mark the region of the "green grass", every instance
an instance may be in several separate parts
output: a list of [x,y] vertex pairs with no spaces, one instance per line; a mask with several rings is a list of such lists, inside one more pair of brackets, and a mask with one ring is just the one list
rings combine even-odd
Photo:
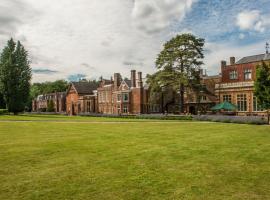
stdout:
[[[270,199],[270,126],[264,126],[214,123],[160,121],[138,120],[129,121],[116,119],[93,118],[52,116],[1,116],[0,120],[29,120],[20,122],[10,121],[0,122],[0,199],[7,200],[17,199],[22,200],[30,199],[34,200],[93,199],[195,199],[210,199],[214,200],[225,199]],[[81,118],[83,122],[98,122],[96,123],[81,123]],[[33,118],[40,121],[28,121]],[[111,122],[117,120],[115,124]]]

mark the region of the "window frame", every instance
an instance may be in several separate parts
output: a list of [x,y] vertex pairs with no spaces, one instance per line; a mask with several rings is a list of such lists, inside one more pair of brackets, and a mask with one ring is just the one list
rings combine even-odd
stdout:
[[237,105],[238,111],[242,112],[246,112],[247,110],[247,105],[248,107],[247,102],[247,95],[245,94],[237,94]]
[[252,101],[253,105],[252,104],[253,108],[253,112],[261,112],[265,110],[261,107],[262,106],[258,104],[258,101],[256,96],[254,94],[253,96],[253,103]]
[[232,95],[228,94],[226,94],[222,96],[223,102],[226,102],[224,101],[231,103],[232,103]]
[[[244,80],[251,80],[252,78],[252,70],[249,68],[245,69],[244,70]],[[249,77],[246,77],[247,76]]]
[[[129,93],[122,93],[122,101],[125,102],[129,102]],[[127,99],[124,98],[127,97]]]
[[235,70],[233,70],[229,72],[229,76],[230,80],[234,80],[238,79],[238,72]]

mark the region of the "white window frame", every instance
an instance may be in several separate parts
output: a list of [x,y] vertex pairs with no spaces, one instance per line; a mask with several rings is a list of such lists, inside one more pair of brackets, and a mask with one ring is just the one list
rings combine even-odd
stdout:
[[234,71],[230,71],[229,74],[229,78],[232,80],[236,80],[238,78],[238,74],[236,70],[232,70]]
[[[122,101],[125,102],[129,102],[129,93],[122,93]],[[128,99],[125,99],[125,95],[127,98]]]
[[242,112],[246,112],[247,110],[247,105],[248,107],[247,102],[247,95],[245,94],[238,94],[237,97],[237,103],[238,111]]
[[244,72],[244,79],[247,80],[251,80],[252,78],[252,70],[250,69],[245,69]]

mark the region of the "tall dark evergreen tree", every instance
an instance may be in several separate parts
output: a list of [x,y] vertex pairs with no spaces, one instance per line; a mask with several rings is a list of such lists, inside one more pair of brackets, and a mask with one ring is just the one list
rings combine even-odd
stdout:
[[31,73],[30,63],[28,57],[28,53],[20,42],[15,43],[13,39],[11,39],[7,42],[7,46],[4,48],[0,57],[0,89],[4,97],[9,112],[13,112],[15,114],[24,111],[24,110],[29,98],[30,87]]
[[198,81],[193,80],[199,77],[197,75],[201,65],[203,64],[202,60],[204,57],[203,53],[204,39],[197,37],[191,34],[181,34],[173,38],[169,41],[164,44],[164,48],[159,54],[156,60],[156,66],[158,70],[156,77],[157,83],[175,88],[179,91],[180,97],[180,112],[183,113],[184,109],[184,88],[193,84]]
[[270,123],[269,111],[270,109],[270,66],[269,62],[267,65],[265,62],[261,62],[263,63],[257,67],[256,73],[255,90],[255,94],[257,98],[258,102],[262,107],[262,108],[267,110],[268,116],[268,123]]

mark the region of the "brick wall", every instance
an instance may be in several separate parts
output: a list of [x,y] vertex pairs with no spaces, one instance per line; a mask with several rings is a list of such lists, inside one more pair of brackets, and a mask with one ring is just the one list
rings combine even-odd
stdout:
[[[256,79],[256,66],[260,63],[257,62],[253,63],[239,64],[223,66],[221,68],[222,78],[221,82],[224,83],[242,82],[254,80]],[[252,72],[252,79],[250,80],[245,80],[244,75],[244,70],[247,70],[245,69],[250,69]],[[230,79],[230,72],[233,72],[231,71],[236,71],[238,75],[237,79]]]
[[79,97],[79,96],[73,87],[74,86],[72,86],[69,91],[66,97],[66,111],[68,115],[74,115],[78,114],[78,109],[77,104]]

